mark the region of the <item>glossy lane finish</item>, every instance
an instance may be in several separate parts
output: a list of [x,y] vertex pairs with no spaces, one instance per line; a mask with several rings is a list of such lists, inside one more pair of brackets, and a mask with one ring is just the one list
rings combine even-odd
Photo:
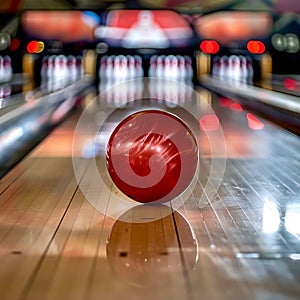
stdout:
[[[150,221],[161,213],[160,207],[155,207],[142,213],[143,218],[147,216],[149,222],[136,222],[142,212],[138,208],[124,213],[120,219],[115,220],[98,212],[84,197],[74,177],[71,158],[72,137],[78,116],[74,116],[58,128],[29,156],[2,179],[0,187],[0,295],[2,299],[98,299],[103,296],[108,299],[201,299],[299,299],[300,293],[300,183],[300,142],[298,137],[281,130],[260,119],[264,126],[253,126],[253,118],[249,117],[248,112],[233,106],[222,106],[219,98],[213,95],[212,102],[220,125],[223,129],[227,148],[227,156],[225,174],[216,172],[209,177],[212,161],[209,154],[209,142],[202,131],[197,138],[201,146],[200,167],[200,176],[191,195],[181,208],[161,218]],[[209,187],[221,179],[222,183],[215,195],[208,194]],[[110,193],[101,193],[100,199],[108,199],[118,191],[112,185]],[[220,154],[214,162],[221,165],[225,158]],[[58,146],[60,141],[64,141],[62,146]],[[89,169],[89,160],[85,166]]]

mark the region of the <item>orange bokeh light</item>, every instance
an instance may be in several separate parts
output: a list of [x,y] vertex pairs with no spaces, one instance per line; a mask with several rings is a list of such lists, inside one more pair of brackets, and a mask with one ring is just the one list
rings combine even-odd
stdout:
[[218,52],[219,50],[219,46],[218,42],[217,42],[213,40],[205,40],[200,43],[200,49],[205,53],[210,54],[214,54]]
[[257,54],[261,54],[265,52],[265,47],[264,43],[260,41],[250,40],[247,44],[247,48],[250,53]]
[[35,53],[37,52],[39,48],[39,44],[38,41],[32,41],[28,43],[27,47],[27,51],[30,53]]

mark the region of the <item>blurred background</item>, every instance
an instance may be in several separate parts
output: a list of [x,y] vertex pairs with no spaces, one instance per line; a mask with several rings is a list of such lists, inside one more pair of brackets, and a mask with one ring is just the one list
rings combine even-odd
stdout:
[[[0,299],[98,299],[103,295],[108,299],[199,299],[199,295],[205,299],[299,299],[300,291],[300,205],[299,200],[300,156],[300,0],[131,0],[125,1],[101,0],[0,0]],[[113,129],[129,114],[147,108],[166,110],[182,118],[191,130],[196,129],[195,139],[199,146],[199,177],[185,202],[178,196],[180,206],[141,206],[121,193],[109,178],[106,166],[106,146]],[[119,218],[111,213],[114,209],[123,214]],[[105,177],[104,183],[99,181],[99,174]],[[96,160],[98,169],[92,172]]]
[[[15,1],[9,0],[0,2],[0,94],[1,140],[3,144],[1,155],[1,174],[5,174],[32,149],[58,124],[65,119],[74,108],[86,107],[97,94],[102,93],[101,104],[116,107],[123,105],[130,99],[142,97],[144,89],[149,91],[151,97],[170,101],[175,105],[194,102],[189,88],[196,89],[216,111],[219,107],[240,111],[244,108],[277,125],[296,134],[300,132],[299,112],[300,74],[300,5],[298,0],[272,0],[156,1],[147,0],[113,1],[45,1]],[[199,124],[208,128],[219,128],[220,118],[212,117]],[[166,85],[154,78],[174,81],[184,85]],[[251,128],[261,128],[260,121],[250,117]],[[111,88],[125,81],[131,82],[120,90]],[[141,79],[150,77],[149,86],[145,87]],[[217,94],[220,98],[216,107],[214,98]]]

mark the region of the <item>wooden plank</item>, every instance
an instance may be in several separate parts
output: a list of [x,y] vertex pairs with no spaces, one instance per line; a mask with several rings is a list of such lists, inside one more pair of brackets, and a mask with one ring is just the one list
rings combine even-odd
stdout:
[[[114,299],[126,293],[133,299],[143,297],[150,299],[153,295],[153,287],[166,290],[163,295],[158,294],[161,300],[164,294],[165,299],[180,294],[184,300],[186,296],[186,290],[181,258],[173,219],[170,208],[163,208],[170,210],[165,217],[161,220],[160,209],[151,208],[145,212],[142,206],[142,213],[138,208],[124,214],[120,220],[114,220],[101,214],[84,199],[82,193],[78,190],[71,204],[35,277],[26,294],[26,299],[40,299],[43,294],[46,299],[64,299],[68,298],[77,299],[98,299],[100,294],[105,294],[106,299]],[[110,198],[114,191],[103,190],[100,198]],[[140,222],[139,217],[146,215],[149,220],[156,217],[155,221]],[[169,285],[176,283],[176,291],[170,290]],[[122,222],[123,218],[128,218],[128,222]],[[130,223],[135,219],[140,223]],[[57,243],[59,251],[55,253]],[[159,280],[163,274],[164,281]],[[87,190],[92,188],[86,185]]]
[[[270,190],[264,187],[264,183],[268,180],[271,170],[266,169],[262,160],[258,166],[256,160],[229,160],[227,164],[225,176],[216,196],[209,201],[208,205],[202,208],[197,207],[197,201],[187,201],[184,206],[186,217],[195,233],[195,237],[199,245],[199,257],[194,271],[188,274],[191,297],[196,299],[201,294],[206,299],[260,299],[274,297],[286,297],[290,299],[297,299],[300,294],[299,280],[300,276],[300,270],[298,262],[290,259],[290,253],[300,253],[300,243],[296,236],[287,240],[288,234],[283,231],[268,233],[263,232],[263,219],[266,212],[264,205],[264,195],[281,195],[276,203],[282,205],[289,200],[290,193],[281,193],[289,189],[278,189],[278,185]],[[207,247],[208,235],[212,241],[213,247]],[[207,212],[213,212],[216,217],[211,217]],[[223,230],[215,232],[218,227]],[[200,225],[205,221],[205,226]],[[298,202],[295,208],[300,206]],[[225,239],[225,243],[219,243]]]
[[[103,183],[89,171],[91,160],[86,159],[86,171],[79,189],[75,177],[71,158],[72,138],[78,115],[60,127],[22,162],[26,168],[15,168],[4,181],[0,203],[0,299],[98,299],[103,297],[114,300],[123,297],[131,299],[258,299],[280,298],[299,299],[300,291],[300,269],[299,265],[300,247],[297,217],[300,213],[298,176],[299,178],[299,155],[296,150],[299,145],[293,138],[277,133],[287,143],[283,145],[269,134],[276,134],[276,130],[266,131],[268,145],[277,147],[270,157],[265,153],[259,156],[259,149],[253,150],[251,145],[233,145],[231,151],[233,159],[228,159],[224,178],[222,172],[222,158],[215,159],[216,171],[210,175],[212,161],[207,153],[201,158],[199,179],[189,198],[178,210],[162,206],[128,206],[117,200],[123,197],[109,179],[106,169],[102,170],[103,157],[97,160]],[[271,223],[276,223],[276,214],[280,215],[278,228],[269,233],[263,228],[268,212],[273,216]],[[253,133],[247,137],[247,141],[263,141],[265,133]],[[287,221],[294,221],[294,228],[288,228]],[[115,218],[111,217],[116,209],[121,214]],[[291,162],[286,153],[291,154],[295,161]],[[65,143],[61,149],[55,146],[61,142]],[[221,182],[215,195],[211,192]]]
[[[67,166],[71,167],[70,160],[58,159],[56,162],[50,159],[43,163],[44,168],[40,168],[41,161],[37,162],[35,171],[30,167],[32,174],[22,177],[3,194],[3,200],[6,195],[9,197],[11,204],[6,210],[1,211],[0,216],[5,215],[1,223],[1,255],[0,286],[1,299],[17,299],[23,292],[34,273],[39,266],[40,261],[49,245],[60,221],[62,219],[72,197],[77,187],[77,183],[75,179],[71,179],[72,175]],[[10,193],[11,189],[17,188],[18,183],[23,187],[21,192],[13,195]],[[55,180],[52,176],[55,171],[62,175]]]
[[[45,254],[52,243],[53,238],[78,186],[74,176],[72,162],[70,155],[58,155],[54,157],[45,150],[49,144],[53,144],[52,148],[57,148],[57,135],[53,134],[41,143],[37,149],[44,148],[44,154],[47,158],[38,157],[35,150],[1,180],[0,217],[0,299],[18,299],[24,296],[44,258]],[[56,129],[57,133],[63,128],[61,136],[72,136],[72,128],[70,131],[70,123],[66,122]]]

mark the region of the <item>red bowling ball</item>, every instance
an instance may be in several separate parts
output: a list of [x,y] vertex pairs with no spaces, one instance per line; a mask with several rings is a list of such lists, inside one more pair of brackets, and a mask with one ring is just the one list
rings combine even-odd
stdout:
[[135,113],[126,118],[117,125],[110,138],[107,147],[106,158],[108,170],[112,180],[119,189],[127,196],[141,203],[166,202],[172,200],[185,191],[190,184],[194,177],[197,169],[198,161],[198,148],[196,140],[193,134],[186,124],[179,118],[167,112],[158,110],[147,110]]

